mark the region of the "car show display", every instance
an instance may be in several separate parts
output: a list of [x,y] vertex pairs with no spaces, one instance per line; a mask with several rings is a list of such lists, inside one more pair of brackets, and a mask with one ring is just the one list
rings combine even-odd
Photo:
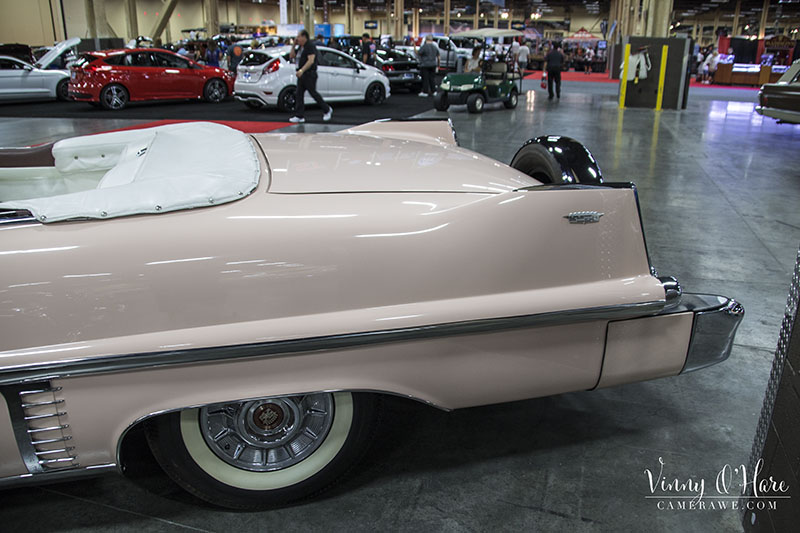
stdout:
[[[64,57],[81,39],[74,38],[59,43],[44,54],[37,61],[30,63],[20,58],[31,54],[0,55],[0,101],[11,101],[45,99],[68,100],[68,91],[69,73],[62,65],[66,66],[67,62]],[[12,49],[6,51],[12,53]]]
[[[249,51],[238,66],[238,73],[235,83],[234,92],[236,99],[245,103],[248,107],[257,108],[264,106],[277,107],[280,111],[294,112],[297,85],[296,66],[289,58],[289,46]],[[385,72],[334,49],[318,46],[317,71],[318,78],[317,89],[326,101],[334,102],[349,101],[361,101],[373,105],[382,104],[391,94],[391,84]],[[305,99],[306,104],[311,104],[315,100],[307,93]]]
[[28,4],[5,0],[0,24],[0,531],[274,531],[605,531],[794,533],[800,520],[800,336],[797,329],[800,287],[800,151],[800,0],[632,0],[386,1],[63,0]]
[[83,54],[70,70],[69,95],[72,99],[100,106],[109,110],[122,110],[131,102],[170,99],[201,99],[213,103],[220,102],[233,92],[234,76],[228,70],[199,64],[174,52],[147,48],[108,50]]
[[[123,465],[123,442],[130,429],[143,423],[154,454],[168,475],[190,492],[221,507],[250,508],[282,504],[319,492],[348,470],[367,445],[381,394],[394,394],[452,409],[604,387],[692,371],[726,360],[744,310],[736,301],[716,295],[684,294],[675,278],[659,276],[649,262],[634,185],[605,183],[593,156],[575,140],[551,136],[529,140],[508,166],[459,147],[448,121],[388,122],[384,120],[328,134],[245,134],[217,124],[191,123],[65,139],[51,145],[0,153],[0,223],[5,234],[0,244],[0,285],[15,288],[2,299],[0,389],[9,415],[0,419],[0,477],[4,485],[99,473]],[[484,253],[467,261],[458,243],[501,229],[503,237],[484,244]],[[188,141],[206,139],[228,156],[222,159]],[[49,316],[49,328],[39,327],[38,312]],[[104,401],[102,412],[90,407]]]

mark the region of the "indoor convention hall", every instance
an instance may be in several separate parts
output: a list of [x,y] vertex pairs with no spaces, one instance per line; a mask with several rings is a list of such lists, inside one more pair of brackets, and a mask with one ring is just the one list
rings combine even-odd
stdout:
[[0,532],[507,532],[793,533],[800,520],[800,0],[0,0]]

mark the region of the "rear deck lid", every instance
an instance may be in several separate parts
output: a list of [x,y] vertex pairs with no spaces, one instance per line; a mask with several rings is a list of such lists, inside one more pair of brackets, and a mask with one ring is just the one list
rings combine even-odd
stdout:
[[449,192],[500,193],[538,184],[536,181],[494,160],[455,146],[449,146],[357,133],[342,132],[331,134],[266,134],[254,136],[264,150],[270,167],[272,178],[269,192],[274,193],[396,192]]

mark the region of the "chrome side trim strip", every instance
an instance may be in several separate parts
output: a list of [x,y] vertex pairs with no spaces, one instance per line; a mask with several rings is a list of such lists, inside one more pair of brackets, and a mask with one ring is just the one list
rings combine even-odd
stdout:
[[[393,329],[342,334],[251,344],[94,357],[64,362],[40,363],[15,367],[0,372],[0,386],[37,380],[47,380],[89,375],[137,370],[184,364],[277,356],[378,344],[462,335],[599,320],[618,320],[657,314],[664,309],[665,299],[654,301],[558,311],[538,314],[484,319]],[[39,415],[45,417],[55,415]]]
[[63,470],[47,471],[37,474],[25,474],[3,478],[0,478],[0,489],[4,489],[29,484],[44,484],[58,482],[71,479],[93,476],[114,471],[116,465],[112,463],[93,466]]

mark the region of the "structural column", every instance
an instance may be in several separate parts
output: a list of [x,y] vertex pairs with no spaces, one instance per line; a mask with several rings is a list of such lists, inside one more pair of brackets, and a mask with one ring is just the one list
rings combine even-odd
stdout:
[[739,25],[739,21],[741,8],[741,0],[737,0],[735,7],[733,23],[732,32],[731,36],[733,37],[740,34],[739,33],[738,29]]
[[444,34],[449,36],[450,32],[450,20],[451,0],[444,0]]
[[304,28],[312,39],[315,37],[314,28],[314,0],[302,0],[302,23]]
[[218,0],[205,0],[205,13],[206,21],[205,25],[208,37],[219,33],[219,25]]
[[494,13],[493,26],[494,28],[498,28],[499,13],[499,8],[496,4],[494,8]]
[[766,34],[766,29],[768,18],[769,7],[770,5],[770,0],[764,0],[763,8],[761,16],[761,22],[760,20],[758,39],[764,39]]
[[345,0],[345,34],[353,34],[352,19],[353,0]]
[[404,14],[405,10],[404,0],[395,0],[395,26],[396,30],[395,31],[396,39],[402,39],[407,33]]
[[475,5],[475,10],[473,28],[475,30],[479,28],[479,24],[480,0],[476,0]]
[[96,20],[95,15],[94,8],[92,0],[85,0],[85,12],[87,24],[87,37],[92,38],[98,37]]
[[127,13],[127,23],[128,39],[134,39],[139,36],[137,12],[136,0],[126,0],[125,6]]
[[655,37],[668,37],[673,7],[673,0],[652,0],[649,7],[648,16],[648,36]]

